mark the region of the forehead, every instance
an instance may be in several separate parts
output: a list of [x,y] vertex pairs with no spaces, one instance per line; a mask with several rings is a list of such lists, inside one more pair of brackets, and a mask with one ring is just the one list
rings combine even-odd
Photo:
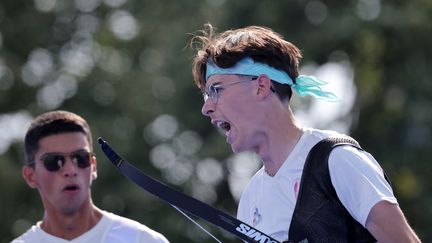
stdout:
[[41,154],[51,152],[56,152],[67,153],[78,150],[83,149],[90,150],[90,146],[86,136],[80,132],[68,132],[70,133],[65,133],[50,135],[43,138],[39,141],[39,148],[35,154]]

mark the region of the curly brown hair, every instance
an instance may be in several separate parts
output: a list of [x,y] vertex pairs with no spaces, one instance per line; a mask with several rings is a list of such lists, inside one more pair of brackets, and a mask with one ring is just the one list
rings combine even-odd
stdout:
[[[228,68],[234,66],[237,62],[245,57],[250,57],[256,61],[261,62],[280,70],[286,71],[294,82],[298,75],[299,63],[302,57],[301,52],[295,45],[283,39],[283,37],[269,28],[260,26],[250,26],[232,30],[228,30],[219,34],[215,34],[215,28],[210,24],[206,24],[204,29],[200,31],[200,35],[195,35],[191,41],[191,47],[198,51],[193,60],[192,71],[194,80],[197,87],[204,93],[206,78],[205,80],[206,70],[206,64],[209,58],[218,66],[222,68]],[[283,100],[291,97],[292,92],[289,85],[280,84],[273,81],[273,85],[279,97]]]

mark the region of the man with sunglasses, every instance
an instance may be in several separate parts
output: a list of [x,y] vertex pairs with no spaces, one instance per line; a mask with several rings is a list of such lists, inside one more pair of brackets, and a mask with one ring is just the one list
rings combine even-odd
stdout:
[[42,220],[38,222],[12,243],[20,243],[29,242],[34,243],[67,242],[81,243],[106,242],[166,243],[167,239],[159,233],[137,222],[102,210],[94,205],[91,196],[91,184],[97,178],[96,159],[95,155],[92,151],[92,138],[89,126],[83,118],[73,113],[65,111],[54,111],[45,113],[37,117],[31,124],[25,136],[25,154],[26,162],[22,169],[22,173],[25,180],[30,187],[38,190],[45,210]]
[[[334,94],[323,90],[321,86],[327,83],[311,76],[299,75],[300,50],[277,33],[265,27],[253,26],[231,30],[216,35],[211,25],[207,25],[202,35],[193,37],[192,43],[199,43],[192,70],[195,83],[204,95],[203,114],[211,119],[211,123],[225,132],[226,139],[234,152],[251,151],[257,153],[262,160],[263,166],[252,178],[242,194],[239,204],[237,215],[239,219],[280,241],[299,242],[419,242],[418,238],[408,224],[398,204],[391,187],[378,163],[371,155],[355,145],[338,146],[326,154],[320,148],[310,152],[318,143],[330,141],[329,137],[335,137],[339,141],[355,141],[347,136],[331,131],[303,127],[295,118],[290,106],[290,101],[293,90],[302,97],[307,95],[331,101],[339,100]],[[307,159],[309,154],[316,160]]]

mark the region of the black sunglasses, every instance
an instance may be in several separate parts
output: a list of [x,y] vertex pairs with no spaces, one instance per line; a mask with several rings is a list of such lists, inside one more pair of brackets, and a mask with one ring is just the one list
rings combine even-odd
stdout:
[[67,154],[57,153],[48,153],[43,155],[40,160],[43,162],[45,168],[49,171],[54,172],[59,170],[63,167],[66,162],[66,157],[69,157],[74,164],[80,168],[86,168],[90,166],[91,162],[91,158],[95,154],[89,151],[81,150],[83,151],[78,151]]

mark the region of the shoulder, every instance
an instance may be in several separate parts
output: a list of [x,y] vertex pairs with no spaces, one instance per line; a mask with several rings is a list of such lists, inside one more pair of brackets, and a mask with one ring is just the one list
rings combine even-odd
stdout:
[[319,141],[328,137],[347,136],[347,135],[331,130],[324,130],[312,128],[303,127],[302,130],[303,128],[304,133],[309,135],[309,139],[315,140]]
[[373,156],[364,150],[360,150],[355,147],[348,145],[344,145],[336,148],[332,151],[329,157],[328,164],[331,178],[333,183],[343,180],[343,179],[352,181],[347,185],[353,186],[354,182],[352,180],[362,181],[366,180],[366,182],[373,183],[371,182],[379,183],[383,183],[388,184],[384,177],[384,171],[380,165]]
[[312,149],[313,147],[321,141],[327,138],[332,137],[349,137],[347,135],[330,130],[323,130],[311,128],[302,128],[303,132],[303,135],[298,144],[300,144],[303,149],[308,150]]
[[119,235],[123,237],[132,237],[139,240],[136,242],[142,242],[163,243],[167,243],[168,241],[163,235],[150,228],[145,225],[138,222],[134,220],[124,217],[108,212],[104,211],[103,213],[105,217],[106,217],[112,221],[112,226],[110,230],[110,234]]
[[382,168],[372,155],[366,152],[351,146],[341,146],[334,149],[331,154],[328,161],[331,181],[341,202],[354,218],[364,226],[368,215],[372,207],[380,201],[387,201],[393,204],[398,204],[393,192],[391,186],[384,176],[384,172]]
[[349,145],[344,145],[335,148],[331,153],[329,157],[329,167],[332,169],[337,169],[338,167],[342,169],[355,168],[362,170],[367,169],[365,168],[371,169],[383,175],[383,170],[379,164],[373,156],[369,153],[365,151]]
[[[308,128],[302,127],[303,134],[299,140],[288,158],[295,158],[295,161],[304,161],[304,160],[313,147],[323,140],[330,137],[336,137],[347,136],[345,135],[334,131],[328,130],[321,130],[312,128]],[[300,165],[303,166],[303,164]]]
[[25,243],[30,242],[35,243],[42,242],[42,238],[40,234],[38,232],[38,227],[35,225],[34,225],[17,238],[12,241],[11,243]]

